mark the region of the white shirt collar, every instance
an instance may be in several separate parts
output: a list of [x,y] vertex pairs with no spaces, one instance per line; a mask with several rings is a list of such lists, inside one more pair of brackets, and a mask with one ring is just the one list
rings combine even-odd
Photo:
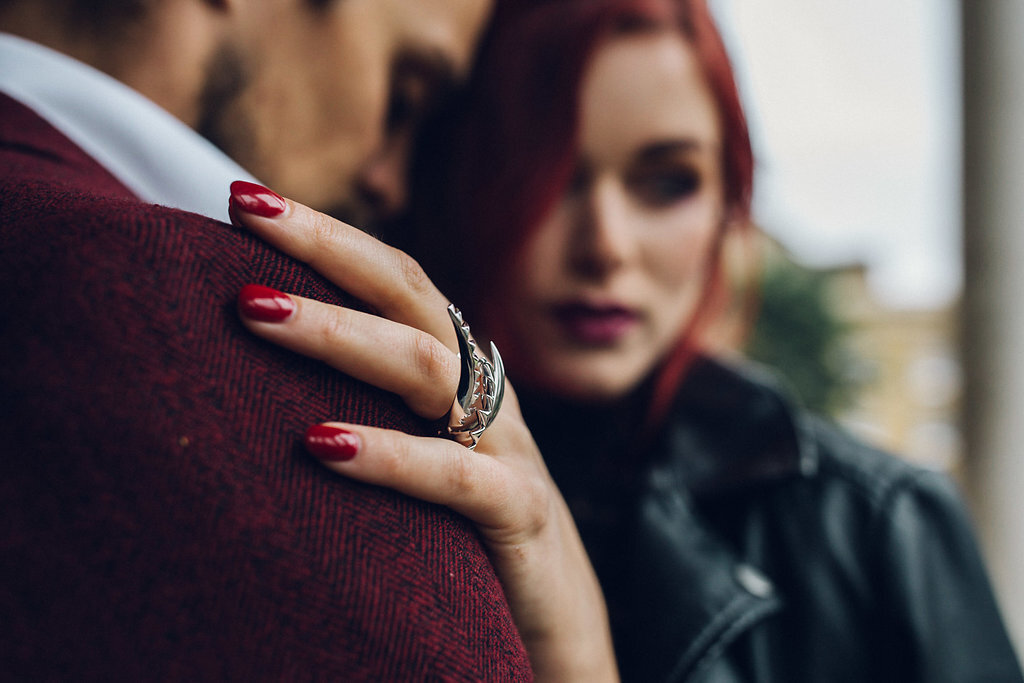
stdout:
[[171,114],[121,82],[83,63],[48,48],[0,31],[0,90],[33,110],[95,159],[142,200],[194,212],[222,221],[228,221],[227,207],[230,182],[240,180],[258,181],[208,141]]

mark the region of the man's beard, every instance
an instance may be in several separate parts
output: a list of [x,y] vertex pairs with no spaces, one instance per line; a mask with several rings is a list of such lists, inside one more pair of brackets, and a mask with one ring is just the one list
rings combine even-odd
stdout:
[[[200,111],[196,128],[199,133],[249,172],[257,174],[262,162],[253,143],[255,133],[253,125],[238,102],[251,82],[251,75],[243,58],[235,46],[225,43],[216,49],[207,63],[205,80],[200,97]],[[379,215],[372,202],[361,197],[358,192],[349,192],[349,196],[332,205],[319,208],[322,212],[371,234],[378,235],[382,227]]]
[[206,66],[206,74],[199,102],[200,109],[196,127],[197,132],[238,163],[249,170],[254,160],[241,153],[247,149],[251,150],[252,130],[239,108],[234,106],[250,82],[250,75],[238,50],[225,42],[217,48],[211,56]]

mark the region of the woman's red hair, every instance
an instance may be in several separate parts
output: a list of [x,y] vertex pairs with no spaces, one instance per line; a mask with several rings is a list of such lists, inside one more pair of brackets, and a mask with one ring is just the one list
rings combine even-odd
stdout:
[[[468,90],[423,154],[428,175],[419,195],[428,198],[418,222],[441,221],[433,234],[419,233],[418,243],[409,246],[431,274],[441,273],[440,284],[465,309],[470,320],[488,320],[487,303],[502,300],[497,285],[511,260],[559,199],[572,176],[576,160],[581,82],[592,54],[606,39],[627,32],[674,29],[692,46],[718,108],[723,135],[722,154],[727,219],[720,227],[711,253],[705,294],[697,310],[657,373],[649,416],[659,423],[696,353],[700,328],[724,302],[720,252],[728,223],[747,224],[752,191],[753,159],[745,117],[725,47],[704,0],[501,0]],[[437,159],[443,159],[444,172],[438,173]]]

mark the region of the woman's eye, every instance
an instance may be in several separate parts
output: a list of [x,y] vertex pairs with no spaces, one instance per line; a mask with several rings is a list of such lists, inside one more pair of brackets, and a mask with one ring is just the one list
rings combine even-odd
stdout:
[[701,188],[701,177],[699,173],[690,169],[670,169],[672,170],[652,171],[640,173],[631,178],[629,184],[633,192],[643,203],[657,207],[671,204],[686,198],[694,194]]
[[419,114],[420,105],[408,86],[404,84],[397,84],[392,89],[386,116],[386,125],[388,131],[396,131],[409,125],[415,121]]
[[418,67],[400,61],[392,72],[389,98],[386,116],[387,131],[394,132],[415,127],[426,114],[435,100],[430,78]]

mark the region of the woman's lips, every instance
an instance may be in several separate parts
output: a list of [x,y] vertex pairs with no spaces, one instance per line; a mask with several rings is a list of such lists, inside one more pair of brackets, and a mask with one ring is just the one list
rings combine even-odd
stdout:
[[569,338],[579,344],[590,346],[611,346],[620,340],[639,324],[640,316],[636,311],[619,305],[596,305],[580,303],[570,303],[553,306],[553,312],[557,323]]

